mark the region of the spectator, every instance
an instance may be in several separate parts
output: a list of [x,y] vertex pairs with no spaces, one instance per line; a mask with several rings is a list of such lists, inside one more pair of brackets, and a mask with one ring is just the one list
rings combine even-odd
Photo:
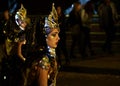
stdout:
[[[2,80],[3,76],[3,70],[5,70],[4,66],[5,68],[6,66],[6,62],[5,64],[6,58],[5,51],[5,47],[6,33],[6,29],[9,29],[8,25],[9,27],[8,23],[9,25],[9,13],[8,9],[6,9],[2,12],[4,13],[1,13],[0,18],[0,80]],[[3,82],[1,81],[0,81],[1,84]]]
[[94,11],[93,4],[91,1],[88,1],[84,6],[84,7],[81,12],[81,16],[82,22],[83,26],[82,24],[83,28],[81,30],[83,33],[83,39],[81,49],[82,59],[85,59],[86,56],[88,56],[87,51],[86,52],[87,48],[88,48],[90,52],[91,57],[93,54],[94,56],[94,52],[92,48],[90,37],[90,24],[92,20],[93,12]]
[[115,37],[116,30],[114,25],[115,25],[117,18],[117,13],[115,5],[112,1],[108,0],[104,0],[103,3],[100,4],[98,8],[98,11],[100,19],[100,25],[101,27],[105,32],[106,37],[105,42],[102,48],[104,52],[111,53],[109,54],[113,53],[112,50],[112,42],[114,41]]
[[61,6],[58,6],[56,10],[57,10],[58,17],[58,21],[60,29],[60,34],[59,32],[60,40],[58,44],[58,47],[56,49],[56,53],[58,57],[58,64],[61,65],[62,65],[61,59],[63,58],[61,58],[62,54],[62,52],[65,58],[65,64],[69,64],[70,62],[67,49],[66,42],[66,24],[65,15],[64,14]]
[[71,46],[70,54],[70,58],[76,58],[75,53],[74,55],[75,50],[74,50],[76,46],[78,46],[78,50],[80,50],[81,40],[81,34],[82,36],[81,31],[82,26],[81,17],[81,12],[82,6],[80,2],[74,2],[74,6],[72,11],[70,12],[68,22],[69,22],[69,26],[71,30],[72,43]]

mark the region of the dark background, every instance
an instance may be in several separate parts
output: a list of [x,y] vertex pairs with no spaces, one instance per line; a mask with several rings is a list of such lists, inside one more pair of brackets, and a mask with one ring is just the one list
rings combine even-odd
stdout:
[[[68,8],[70,5],[71,7],[71,5],[74,1],[78,1],[76,0],[0,0],[0,12],[1,12],[6,9],[9,8],[8,3],[8,1],[11,5],[12,3],[11,7],[11,9],[14,3],[11,2],[16,2],[18,5],[18,9],[20,6],[19,7],[20,3],[23,3],[24,6],[27,10],[29,15],[30,14],[38,15],[41,14],[48,14],[49,12],[50,10],[51,12],[51,8],[53,1],[55,4],[55,6],[60,5],[62,6],[64,10]],[[110,0],[114,2],[115,2],[117,10],[118,10],[118,13],[120,13],[119,10],[120,12],[120,5],[119,7],[120,3],[120,0]],[[95,6],[97,6],[101,0],[91,0],[94,2]]]
[[38,0],[40,1],[36,0],[27,0],[25,1],[23,0],[23,2],[26,7],[29,11],[30,14],[34,13],[35,14],[48,14],[49,12],[50,11],[51,11],[52,4],[54,1],[55,5],[55,6],[60,5],[64,8],[62,9],[65,9],[71,5],[74,1],[77,1],[75,0]]
[[[19,4],[17,8],[16,9],[20,7],[20,5],[19,7],[20,3],[23,3],[24,6],[27,10],[29,15],[30,14],[48,14],[51,9],[53,1],[55,4],[55,6],[60,5],[64,8],[62,9],[65,9],[72,4],[75,0],[0,0],[0,12],[4,11],[5,9],[10,8],[8,5],[8,1],[9,2],[12,4],[13,2],[17,2],[15,3]],[[12,8],[13,5],[11,5],[11,8]]]

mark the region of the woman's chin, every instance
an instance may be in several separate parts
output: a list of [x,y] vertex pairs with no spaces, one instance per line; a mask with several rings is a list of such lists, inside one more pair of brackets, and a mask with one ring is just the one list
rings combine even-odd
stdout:
[[58,46],[57,45],[53,47],[54,49]]

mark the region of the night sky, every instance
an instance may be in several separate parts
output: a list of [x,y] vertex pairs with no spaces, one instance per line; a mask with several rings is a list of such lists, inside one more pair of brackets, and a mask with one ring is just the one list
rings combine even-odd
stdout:
[[[69,7],[70,5],[71,7],[71,4],[75,1],[77,0],[1,0],[0,1],[0,12],[7,8],[8,3],[7,2],[9,1],[11,3],[14,1],[16,1],[18,4],[23,3],[24,6],[27,10],[28,14],[38,15],[37,14],[39,15],[40,14],[49,14],[50,10],[51,12],[51,8],[53,1],[55,4],[55,6],[60,5],[64,8],[62,9],[65,9]],[[119,8],[120,1],[118,0],[111,0],[117,3],[116,4],[117,6],[118,4],[117,9],[120,10],[120,6]],[[99,0],[91,0],[95,2],[101,1]],[[19,9],[19,6],[18,7]]]
[[[55,5],[55,6],[60,5],[64,8],[62,9],[65,9],[72,4],[73,1],[76,1],[74,0],[38,0],[40,1],[36,0],[28,0],[28,3],[27,0],[25,1],[27,2],[23,2],[26,7],[30,13],[39,14],[48,14],[51,9],[52,4],[54,1]],[[68,2],[69,2],[69,3],[68,4]]]
[[[74,1],[75,1],[77,0],[0,0],[0,11],[2,11],[8,7],[8,3],[6,2],[10,1],[11,4],[13,1],[15,1],[20,4],[21,3],[23,3],[24,6],[27,10],[29,15],[30,14],[48,14],[51,9],[52,4],[54,1],[55,5],[55,6],[60,5],[64,8],[62,9],[65,9],[71,5]],[[19,6],[18,7],[19,9]]]

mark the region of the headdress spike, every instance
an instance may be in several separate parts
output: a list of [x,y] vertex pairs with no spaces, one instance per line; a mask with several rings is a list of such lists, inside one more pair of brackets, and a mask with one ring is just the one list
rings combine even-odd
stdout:
[[21,18],[21,20],[24,20],[25,17],[26,19],[27,11],[24,7],[22,3],[21,5],[21,8],[19,9],[17,13]]
[[24,7],[22,3],[21,5],[21,8],[16,12],[15,17],[16,24],[19,25],[19,24],[18,20],[25,21],[28,23],[30,22],[29,18],[27,16],[27,11]]
[[55,29],[53,28],[59,27],[58,22],[58,17],[57,12],[55,8],[54,3],[52,5],[52,10],[48,16],[48,18],[45,18],[45,22],[44,27],[46,32],[50,31],[50,29]]

